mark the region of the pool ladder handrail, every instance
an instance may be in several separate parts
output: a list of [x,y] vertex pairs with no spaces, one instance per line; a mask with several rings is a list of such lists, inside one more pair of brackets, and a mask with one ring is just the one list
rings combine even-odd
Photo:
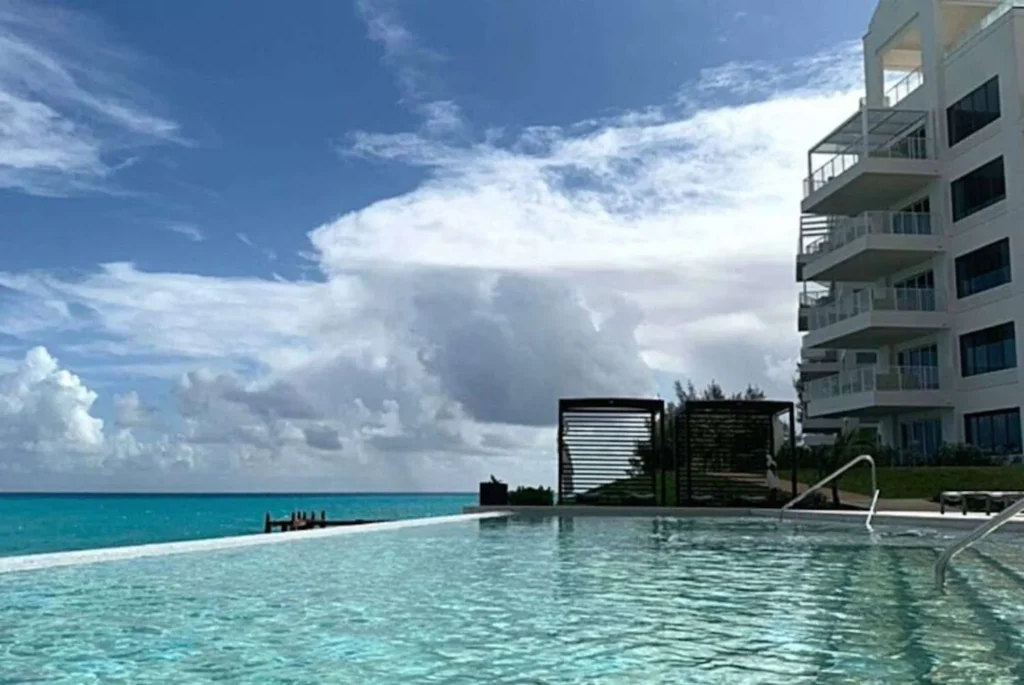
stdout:
[[871,522],[874,516],[880,492],[877,486],[877,480],[876,465],[873,457],[867,454],[861,454],[848,462],[802,493],[785,504],[780,511],[779,522],[783,520],[785,512],[793,507],[814,492],[820,489],[858,464],[865,461],[871,465],[871,475],[873,496],[865,524],[868,530],[872,530]]
[[970,532],[951,543],[943,552],[935,563],[933,569],[936,586],[940,593],[944,591],[946,571],[950,561],[958,554],[981,540],[1011,520],[1016,515],[1024,510],[1024,498],[1021,498],[995,516],[987,520]]

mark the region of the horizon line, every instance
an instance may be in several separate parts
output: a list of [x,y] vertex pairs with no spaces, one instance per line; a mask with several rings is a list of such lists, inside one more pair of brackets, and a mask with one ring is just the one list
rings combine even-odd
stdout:
[[65,490],[49,491],[21,490],[13,491],[0,491],[0,497],[14,495],[99,495],[106,496],[129,495],[158,496],[162,495],[175,496],[326,496],[349,495],[369,496],[394,495],[416,495],[421,496],[444,495],[477,495],[475,491],[79,491]]

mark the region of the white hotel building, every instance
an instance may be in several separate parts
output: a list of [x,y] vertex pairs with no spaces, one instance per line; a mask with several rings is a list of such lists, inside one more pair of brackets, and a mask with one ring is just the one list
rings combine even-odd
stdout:
[[799,327],[803,333],[801,371],[805,442],[826,441],[846,420],[876,426],[883,443],[929,456],[943,443],[973,443],[989,453],[1020,454],[1024,392],[1017,361],[1024,356],[1016,334],[1024,329],[1024,4],[1024,0],[880,0],[863,43],[866,91],[859,109],[808,152],[796,277],[804,286],[799,305]]

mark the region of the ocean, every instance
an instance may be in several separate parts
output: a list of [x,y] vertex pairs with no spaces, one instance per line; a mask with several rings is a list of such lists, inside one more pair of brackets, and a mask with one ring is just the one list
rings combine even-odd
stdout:
[[400,519],[459,514],[464,506],[475,504],[477,497],[472,494],[161,494],[0,494],[0,556],[5,556],[220,537],[263,532],[264,515],[268,512],[275,518],[284,518],[294,510],[326,512],[330,519]]

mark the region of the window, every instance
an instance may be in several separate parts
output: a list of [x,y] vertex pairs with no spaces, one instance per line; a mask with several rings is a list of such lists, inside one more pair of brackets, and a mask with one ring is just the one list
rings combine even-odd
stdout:
[[952,147],[964,139],[996,120],[1000,117],[1000,109],[998,77],[994,77],[987,82],[947,108],[948,145]]
[[921,159],[926,158],[928,153],[927,146],[927,134],[924,126],[921,126],[889,145],[887,156],[915,159]]
[[951,187],[953,220],[958,221],[1006,198],[1006,191],[1003,160],[1001,156],[993,160],[952,182]]
[[902,422],[900,423],[901,435],[901,448],[905,451],[915,453],[929,459],[934,457],[942,443],[942,425],[940,419],[924,419]]
[[960,339],[961,374],[966,377],[1017,367],[1014,322],[1008,323],[962,335]]
[[957,297],[962,298],[1011,282],[1009,238],[1008,237],[956,258],[955,263],[957,286]]
[[976,446],[987,454],[1020,454],[1022,449],[1021,435],[1020,408],[1015,408],[964,415],[965,442]]
[[897,282],[892,287],[896,289],[934,289],[935,285],[934,280],[934,272],[929,270]]
[[937,345],[933,344],[932,345],[915,348],[898,352],[897,357],[898,366],[903,367],[938,367],[938,362]]
[[877,352],[855,352],[855,365],[873,365],[877,363]]
[[896,296],[896,305],[899,310],[912,311],[935,311],[936,307],[935,300],[935,287],[934,274],[932,269],[897,282],[893,286]]
[[930,198],[926,196],[902,208],[899,212],[910,213],[930,213]]
[[904,207],[892,215],[892,232],[896,234],[905,234],[928,235],[932,234],[930,219],[930,198],[927,196]]

